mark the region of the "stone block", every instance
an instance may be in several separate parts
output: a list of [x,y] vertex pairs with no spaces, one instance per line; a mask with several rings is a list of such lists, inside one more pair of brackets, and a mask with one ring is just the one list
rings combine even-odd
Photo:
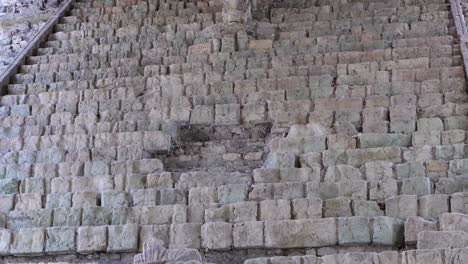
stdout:
[[257,202],[247,201],[249,202],[244,202],[234,203],[229,205],[231,218],[230,221],[235,223],[240,222],[255,221],[257,220],[258,208],[258,204]]
[[130,193],[132,198],[133,206],[156,206],[157,202],[157,197],[158,191],[155,189],[140,189],[136,190],[131,190]]
[[418,215],[424,218],[429,219],[438,219],[439,215],[449,212],[449,196],[445,194],[434,194],[430,195],[426,195],[419,198],[419,210]]
[[174,188],[167,188],[165,189],[160,189],[159,192],[159,204],[162,205],[185,204],[186,204],[186,196],[183,190],[178,189]]
[[303,198],[301,199],[295,199],[291,201],[292,205],[292,215],[293,219],[306,219],[321,218],[322,216],[322,200],[318,198]]
[[373,162],[369,162],[365,164],[365,168],[366,176],[367,181],[380,181],[384,180],[393,179],[394,178],[393,173],[393,163],[389,162],[381,161],[377,161]]
[[384,180],[386,181],[370,182],[369,183],[369,196],[370,200],[381,201],[383,201],[388,198],[393,196],[398,195],[398,184],[396,180]]
[[13,231],[13,238],[12,243],[10,247],[10,253],[14,255],[39,255],[43,254],[45,241],[45,230],[42,228],[24,228],[26,229],[21,229]]
[[335,218],[326,218],[322,219],[295,220],[275,221],[265,221],[265,247],[270,248],[296,248],[319,247],[333,246],[337,244],[338,240],[337,235],[337,226]]
[[13,194],[2,194],[4,195],[0,195],[0,212],[1,212],[5,213],[10,211],[13,210],[14,206],[15,195]]
[[0,229],[0,255],[8,255],[10,251],[10,245],[12,241],[12,235],[10,230],[6,229]]
[[68,208],[72,206],[72,195],[74,195],[70,192],[66,193],[52,193],[47,195],[46,206],[46,208],[54,209],[55,208]]
[[210,223],[205,223],[201,228],[202,248],[216,250],[228,250],[232,247],[233,241],[233,228],[231,223],[214,222]]
[[76,242],[75,238],[76,228],[74,227],[51,227],[47,228],[46,239],[46,243],[45,252],[48,254],[66,254],[73,253],[76,249]]
[[425,170],[423,162],[416,161],[414,162],[408,162],[400,164],[396,164],[395,166],[396,178],[400,180],[407,179],[405,178],[420,177],[424,177],[425,175]]
[[338,245],[349,245],[370,244],[371,241],[369,225],[370,227],[370,221],[368,217],[339,217],[338,220]]
[[227,204],[231,203],[244,201],[247,199],[248,191],[248,186],[244,184],[233,184],[231,185],[227,185],[219,186],[217,189],[217,196],[220,204]]
[[245,248],[261,248],[264,246],[264,242],[263,238],[264,238],[263,232],[264,228],[264,222],[260,221],[250,221],[248,222],[241,222],[233,224],[233,247],[238,249]]
[[324,217],[348,217],[352,216],[351,205],[351,200],[347,198],[341,197],[325,200],[324,205]]
[[465,203],[465,193],[463,192],[459,192],[457,193],[453,193],[450,198],[450,212],[455,213],[464,213],[464,214],[468,213],[468,208],[466,208]]
[[191,188],[189,192],[189,205],[217,203],[218,199],[217,195],[218,193],[216,188],[214,187],[197,187],[195,188]]
[[121,207],[127,207],[130,205],[130,201],[131,197],[130,196],[127,192],[123,191],[106,191],[101,193],[101,206],[104,207],[112,208]]
[[128,224],[126,225],[112,225],[108,226],[108,239],[107,252],[113,253],[122,252],[136,252],[138,249],[138,233],[139,229],[137,224]]
[[395,218],[384,216],[380,216],[373,219],[373,230],[372,243],[376,245],[391,246],[397,246],[401,245],[403,241],[404,229],[404,221]]
[[418,208],[418,201],[416,195],[399,195],[401,196],[396,196],[388,198],[385,201],[386,209],[385,207],[386,215],[387,216],[393,217],[401,219],[405,219],[412,216],[417,216]]
[[86,191],[82,192],[76,192],[73,194],[73,198],[72,201],[73,207],[86,207],[97,206],[97,195],[99,195],[95,192],[89,192]]
[[41,194],[31,193],[26,193],[24,194],[20,194],[16,195],[15,210],[20,211],[24,211],[37,210],[42,208],[42,196]]
[[201,224],[195,223],[188,223],[184,224],[172,224],[170,228],[170,248],[200,248],[201,244]]
[[215,124],[220,125],[236,125],[240,123],[240,117],[241,119],[240,110],[240,105],[238,104],[217,104],[215,107]]
[[377,202],[373,201],[357,200],[353,200],[352,203],[352,210],[354,214],[354,216],[371,217],[382,216],[384,215],[384,213],[380,208],[377,203]]
[[214,110],[213,106],[203,105],[196,105],[192,111],[191,112],[190,119],[190,123],[193,124],[202,124],[206,125],[211,124],[214,122]]
[[143,246],[145,242],[150,240],[151,239],[158,239],[162,241],[163,241],[165,247],[168,248],[170,239],[169,234],[169,225],[141,225],[140,227],[139,242],[140,240],[138,251],[142,251],[143,250]]
[[464,248],[468,246],[468,233],[461,231],[423,231],[418,233],[418,237],[417,246],[418,249],[428,249],[449,248]]
[[77,226],[81,225],[82,208],[57,208],[55,210],[54,208],[53,226]]
[[468,216],[467,214],[455,213],[443,213],[439,218],[439,226],[441,231],[456,231],[458,230],[468,232]]
[[85,207],[87,208],[83,208],[82,217],[82,225],[88,226],[107,225],[111,224],[112,214],[112,210],[111,208],[99,207]]
[[86,227],[78,227],[77,234],[77,252],[83,254],[98,252],[102,252],[106,251],[107,247],[107,226],[88,226]]
[[405,243],[408,244],[414,244],[416,243],[418,238],[418,234],[423,231],[437,231],[438,227],[437,222],[428,220],[424,220],[426,219],[419,217],[415,216],[413,217],[409,217],[405,222],[404,230]]
[[18,193],[19,187],[19,181],[14,179],[0,179],[0,193],[5,194],[13,194]]
[[260,219],[263,220],[284,220],[291,219],[291,204],[289,200],[265,200],[260,202]]
[[413,178],[403,179],[400,193],[403,195],[415,195],[419,197],[420,196],[431,194],[431,183],[429,178],[423,177],[417,177]]

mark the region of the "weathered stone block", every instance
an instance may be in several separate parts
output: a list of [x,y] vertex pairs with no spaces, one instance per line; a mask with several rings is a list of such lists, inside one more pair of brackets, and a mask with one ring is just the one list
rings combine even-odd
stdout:
[[291,219],[291,204],[289,200],[265,200],[260,202],[260,220],[286,220]]
[[431,195],[426,195],[419,198],[419,210],[418,215],[422,217],[427,219],[429,218],[436,219],[443,213],[449,212],[449,196],[445,194],[433,194]]
[[336,218],[327,218],[323,219],[297,220],[275,221],[265,221],[265,246],[269,248],[293,248],[316,247],[334,246],[338,243]]
[[26,228],[24,229],[15,230],[13,234],[13,238],[12,243],[10,249],[10,253],[14,255],[39,255],[43,253],[45,240],[45,230],[42,228]]
[[132,224],[126,225],[112,225],[108,226],[108,239],[107,252],[136,252],[138,249],[138,232],[139,230],[138,225]]
[[389,216],[401,219],[405,219],[412,216],[417,216],[418,204],[417,197],[414,195],[401,195],[397,196],[391,197],[385,200],[385,206],[386,216]]
[[218,194],[217,192],[218,199],[220,204],[227,204],[231,203],[244,201],[247,199],[248,191],[248,186],[244,184],[233,184],[231,185],[226,185],[220,186],[217,188]]
[[46,239],[46,243],[45,252],[49,254],[56,254],[73,253],[76,249],[76,244],[75,235],[76,227],[51,227],[47,228]]
[[56,208],[55,210],[54,208],[53,226],[77,226],[81,225],[81,221],[82,209],[80,208]]
[[380,208],[377,203],[377,202],[373,201],[357,200],[353,200],[352,203],[352,211],[354,212],[354,216],[373,217],[378,216],[382,216],[385,214],[384,213]]
[[341,197],[325,200],[324,205],[324,217],[348,217],[352,216],[351,205],[351,200],[347,198]]
[[417,246],[418,249],[427,249],[448,248],[465,248],[468,244],[468,234],[463,231],[423,231],[418,233],[418,237]]
[[233,228],[231,223],[213,222],[211,223],[205,223],[201,228],[202,248],[208,249],[221,250],[227,250],[231,248],[233,241],[232,233],[232,228]]
[[423,177],[417,177],[413,178],[403,179],[400,193],[403,195],[412,195],[421,196],[431,194],[431,183],[429,178]]
[[201,224],[195,223],[188,223],[186,224],[175,224],[171,225],[170,232],[170,248],[200,248],[201,242]]
[[405,238],[405,243],[410,244],[415,244],[417,241],[418,237],[418,233],[424,231],[435,231],[438,229],[437,222],[428,220],[424,220],[426,219],[419,217],[415,216],[413,217],[409,217],[405,222],[404,230],[405,230],[404,236]]
[[403,241],[404,229],[404,221],[395,218],[384,216],[380,216],[373,219],[373,230],[372,243],[377,245],[396,246],[400,245]]
[[144,243],[149,240],[152,239],[158,239],[162,241],[163,241],[165,247],[168,247],[170,239],[169,236],[169,225],[140,225],[139,242],[140,240],[139,247],[138,251],[142,251]]
[[245,222],[235,223],[233,227],[233,244],[234,248],[259,248],[263,247],[264,243],[264,237],[263,233],[264,227],[264,222],[260,221],[251,221]]
[[240,105],[238,104],[217,104],[215,107],[215,123],[219,125],[235,125],[240,123]]
[[195,188],[191,188],[189,192],[189,205],[217,203],[218,199],[217,195],[218,193],[215,187],[197,187]]
[[321,218],[322,216],[322,200],[318,198],[304,198],[300,199],[296,199],[292,200],[292,215],[293,219],[304,219]]
[[91,226],[87,227],[79,227],[77,231],[77,252],[84,254],[96,252],[102,252],[106,251],[107,245],[107,226]]
[[371,241],[370,232],[369,228],[370,222],[369,218],[365,217],[339,217],[338,220],[338,244],[341,245],[369,244]]

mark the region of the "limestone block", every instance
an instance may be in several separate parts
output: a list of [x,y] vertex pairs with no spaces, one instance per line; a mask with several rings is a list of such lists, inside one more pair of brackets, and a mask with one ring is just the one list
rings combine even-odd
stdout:
[[366,177],[367,181],[380,181],[384,180],[393,179],[393,163],[389,162],[381,161],[376,161],[374,162],[369,162],[365,164]]
[[0,212],[4,212],[5,213],[9,211],[13,210],[14,206],[15,195],[13,194],[2,194],[4,195],[0,195]]
[[53,226],[77,226],[81,225],[81,221],[82,209],[80,208],[54,208]]
[[266,105],[263,103],[247,103],[242,106],[242,122],[247,124],[248,123],[260,123],[265,121],[267,117]]
[[51,225],[52,219],[52,209],[40,209],[42,210],[22,211],[12,211],[8,213],[7,220],[7,228],[10,229],[31,228],[36,227],[47,227]]
[[291,219],[291,204],[289,200],[265,200],[260,202],[260,220],[286,220]]
[[321,158],[321,153],[314,152],[310,152],[308,153],[300,154],[299,157],[299,162],[302,168],[308,167],[312,168],[313,167],[319,167],[321,166],[321,162],[322,156]]
[[167,188],[165,189],[160,189],[159,192],[159,204],[162,205],[185,204],[186,204],[186,198],[185,194],[183,190],[172,188]]
[[260,221],[251,221],[247,222],[243,222],[235,223],[233,227],[233,248],[259,248],[263,247],[264,243],[263,239],[264,237],[263,233],[264,227],[264,222]]
[[347,149],[356,148],[356,139],[347,135],[341,135],[335,134],[333,135],[329,135],[328,138],[328,149]]
[[363,165],[368,162],[373,161],[377,161],[381,160],[396,163],[400,163],[402,159],[401,158],[401,149],[398,147],[385,147],[381,148],[377,148],[355,149],[350,149],[346,150],[348,157],[348,165],[358,166]]
[[112,210],[111,208],[99,207],[85,207],[87,208],[83,208],[82,217],[82,225],[89,226],[104,225],[108,225],[111,223],[112,215]]
[[49,254],[54,254],[73,253],[76,249],[76,244],[75,235],[76,227],[51,227],[47,228],[46,239],[46,243],[45,252]]
[[123,191],[106,191],[101,193],[101,206],[106,207],[112,208],[119,207],[128,207],[130,204],[130,197],[128,193]]
[[426,220],[420,217],[415,216],[413,217],[409,217],[405,222],[405,229],[404,227],[405,233],[405,243],[410,244],[415,244],[417,241],[418,233],[424,231],[435,231],[438,229],[437,222],[428,220]]
[[444,131],[444,128],[442,120],[439,118],[422,118],[417,120],[417,130],[423,132],[442,131]]
[[412,138],[413,142],[413,146],[422,146],[426,145],[435,146],[440,145],[441,141],[441,137],[440,132],[436,131],[433,131],[429,132],[413,132],[413,136]]
[[281,256],[277,257],[273,257],[270,259],[270,263],[273,264],[300,264],[301,262],[301,257],[299,256],[294,256],[288,257],[284,256]]
[[[223,206],[221,207],[209,207],[205,209],[205,222],[230,222],[228,221],[232,218],[231,215],[231,211],[229,207],[227,206]],[[208,205],[211,206],[213,205]]]
[[403,152],[403,157],[405,161],[428,161],[433,160],[433,147],[429,146],[418,146],[414,147],[406,148]]
[[357,200],[353,200],[352,203],[352,211],[354,212],[354,216],[371,217],[382,216],[385,214],[384,213],[380,208],[377,203],[377,202],[373,201]]
[[20,211],[22,211],[37,210],[42,208],[42,198],[41,194],[31,193],[26,193],[24,194],[20,194],[16,195],[15,210]]
[[52,208],[50,209],[57,208],[66,208],[71,207],[72,203],[72,195],[74,195],[70,192],[66,193],[52,193],[47,195],[46,206],[46,208]]
[[240,105],[238,104],[217,104],[215,107],[215,124],[220,125],[236,125],[240,123]]
[[89,192],[86,191],[82,192],[76,192],[73,194],[73,198],[72,201],[73,207],[84,207],[97,206],[97,195],[99,195],[95,192]]
[[401,189],[401,194],[406,195],[415,195],[419,197],[420,196],[431,194],[431,183],[429,178],[423,177],[417,177],[413,178],[403,179]]
[[296,199],[292,200],[292,215],[293,219],[304,219],[321,218],[322,216],[322,200],[318,198],[304,198],[300,199]]
[[465,193],[461,192],[457,192],[459,193],[453,193],[450,198],[450,212],[455,213],[468,213],[468,208],[465,207],[464,199],[465,197]]
[[112,225],[108,226],[108,239],[107,252],[136,252],[138,249],[138,233],[139,229],[137,224],[128,224],[126,225]]
[[[325,182],[338,182],[342,181],[361,180],[363,179],[361,171],[359,169],[352,166],[341,164],[334,166],[329,166],[325,174],[324,179]],[[320,177],[319,180],[320,182]]]
[[263,166],[263,168],[294,168],[297,162],[297,158],[295,154],[293,153],[270,152],[267,157]]
[[[370,148],[391,147],[407,147],[411,146],[411,136],[403,134],[387,134],[385,129],[385,131],[378,133],[365,133],[359,135],[359,143],[361,148]],[[368,127],[372,124],[367,123]],[[372,126],[376,126],[374,123]],[[375,123],[378,124],[380,123]],[[376,128],[371,128],[374,129]]]
[[335,218],[325,218],[323,219],[293,220],[277,221],[265,221],[265,246],[268,248],[295,248],[333,246],[337,244],[337,226]]
[[424,162],[420,162],[416,161],[417,162],[409,162],[395,165],[396,178],[401,180],[406,178],[415,177],[424,177],[425,175],[425,169],[423,163]]
[[380,216],[373,219],[373,230],[372,243],[376,245],[398,246],[403,242],[404,228],[404,221],[395,218],[384,216]]
[[247,202],[241,202],[230,204],[229,207],[231,212],[230,213],[231,218],[230,221],[235,223],[240,222],[255,221],[257,220],[258,208],[258,203],[256,202],[249,201]]
[[196,105],[192,111],[191,112],[190,119],[190,123],[193,124],[203,124],[207,125],[208,124],[212,124],[214,121],[214,110],[213,106],[203,105]]
[[391,197],[385,200],[386,209],[386,216],[389,216],[401,219],[405,219],[412,216],[417,216],[418,208],[418,203],[416,195],[401,195],[397,196]]
[[253,174],[254,182],[257,183],[269,183],[280,182],[280,169],[266,168],[256,168],[258,169],[254,169]]
[[165,188],[173,188],[174,186],[174,182],[172,178],[172,173],[170,172],[161,172],[159,173],[152,173],[147,175],[147,188],[158,188],[156,189]]
[[339,217],[338,220],[338,244],[341,245],[369,244],[371,241],[370,232],[369,228],[370,222],[369,218],[365,217]]
[[201,224],[195,223],[188,223],[184,224],[172,224],[170,228],[170,248],[200,248],[201,242]]
[[131,189],[130,194],[132,198],[133,206],[156,206],[157,200],[157,195],[158,191],[154,189],[139,189],[137,190],[132,190]]
[[440,230],[443,231],[456,231],[458,230],[468,232],[468,215],[466,214],[454,213],[443,213],[439,218],[439,222]]
[[20,188],[24,188],[24,192],[27,193],[38,193],[42,195],[46,194],[45,193],[45,180],[42,178],[28,178],[23,180]]
[[418,233],[418,237],[417,246],[418,249],[427,249],[448,248],[465,248],[468,244],[468,234],[463,231],[423,231]]
[[373,182],[369,182],[369,196],[370,200],[381,201],[393,196],[398,195],[398,184],[396,180],[384,180],[386,181]]
[[191,188],[189,192],[189,205],[217,203],[218,199],[217,195],[218,193],[216,188],[214,187],[197,187],[195,188]]
[[345,181],[339,182],[339,196],[343,197],[347,197],[353,199],[362,200],[367,199],[367,182],[363,180],[354,180],[352,181]]
[[447,263],[444,261],[445,255],[444,257],[445,250],[436,249],[438,250],[430,249],[424,249],[420,250],[408,250],[401,253],[401,257],[402,261],[403,264],[422,263],[427,263],[442,264]]
[[283,182],[308,182],[310,181],[315,182],[319,182],[320,178],[321,168],[317,166],[315,166],[311,168],[286,168],[280,169],[280,181]]
[[9,254],[10,250],[10,244],[12,239],[12,235],[10,230],[6,229],[0,229],[0,255],[5,255]]
[[13,238],[12,243],[10,249],[10,253],[14,255],[38,255],[43,253],[45,240],[45,230],[42,228],[26,228],[24,229],[15,230],[13,234]]
[[244,262],[244,264],[266,264],[270,263],[270,258],[264,257],[266,258],[259,258],[249,259]]
[[449,196],[445,194],[434,194],[430,195],[426,195],[419,198],[419,210],[418,215],[426,219],[431,218],[436,219],[443,213],[449,212]]
[[201,228],[202,248],[208,249],[221,250],[227,250],[231,248],[233,241],[232,233],[233,228],[231,223],[214,222],[210,223],[205,223]]
[[158,239],[162,241],[163,241],[165,247],[169,246],[169,225],[141,225],[140,227],[139,240],[140,241],[138,250],[141,251],[143,250],[143,244],[151,239]]
[[217,189],[217,196],[220,204],[227,204],[231,203],[244,201],[247,199],[248,191],[248,186],[244,184],[230,184],[232,185],[227,185],[219,186]]
[[5,194],[13,194],[18,193],[19,187],[19,181],[18,181],[14,179],[1,179],[0,182],[0,193]]
[[324,217],[348,217],[352,216],[351,207],[351,200],[347,198],[341,197],[337,197],[339,198],[329,199],[325,200],[324,205]]
[[107,226],[88,226],[86,227],[78,227],[77,232],[77,250],[79,253],[86,254],[94,252],[104,252],[107,247]]

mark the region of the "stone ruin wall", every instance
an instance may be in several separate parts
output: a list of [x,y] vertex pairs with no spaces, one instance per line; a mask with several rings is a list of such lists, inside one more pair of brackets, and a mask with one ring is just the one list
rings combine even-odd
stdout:
[[270,264],[286,263],[303,264],[468,264],[468,209],[464,191],[468,181],[468,100],[462,43],[454,15],[454,0],[272,0],[268,1],[92,0],[76,0],[70,13],[61,19],[48,39],[13,77],[0,101],[0,263],[130,263],[148,240],[159,239],[161,244],[135,259],[135,263],[149,263],[158,251],[170,263],[186,263],[198,249],[204,262],[221,263]]

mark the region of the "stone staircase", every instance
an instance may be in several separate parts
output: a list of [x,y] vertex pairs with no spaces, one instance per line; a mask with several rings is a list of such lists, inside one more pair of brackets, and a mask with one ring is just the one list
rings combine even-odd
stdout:
[[268,12],[254,12],[254,16],[268,14],[259,21],[246,24],[223,24],[221,1],[132,0],[80,1],[56,27],[54,32],[12,79],[0,101],[0,261],[19,263],[33,262],[130,263],[145,241],[157,237],[169,248],[199,248],[208,262],[219,263],[299,263],[451,264],[468,262],[468,213],[464,188],[468,181],[468,99],[462,55],[448,0],[339,1],[331,0],[271,1]]

